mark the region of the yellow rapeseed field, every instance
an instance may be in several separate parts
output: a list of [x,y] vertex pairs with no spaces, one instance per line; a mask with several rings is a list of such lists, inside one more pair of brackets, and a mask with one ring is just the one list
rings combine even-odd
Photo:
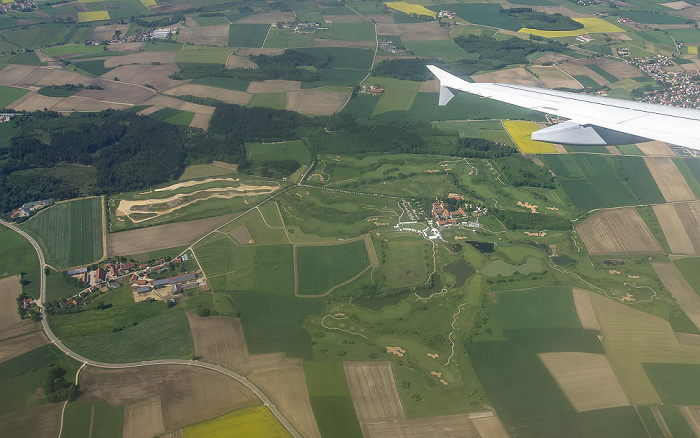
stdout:
[[581,29],[568,31],[548,31],[526,28],[519,29],[519,32],[550,38],[564,37],[568,37],[594,33],[609,33],[624,32],[624,30],[600,18],[571,18],[585,26]]
[[688,52],[690,54],[698,55],[698,46],[687,46]]
[[387,2],[385,3],[388,7],[405,13],[410,15],[411,14],[424,15],[434,17],[436,16],[436,12],[430,10],[422,6],[417,4],[413,4],[401,1],[397,2]]
[[184,429],[184,438],[214,438],[237,437],[253,437],[286,438],[290,436],[286,429],[281,424],[265,406],[253,406],[246,408],[240,409],[216,418],[195,425],[189,426]]
[[155,0],[140,0],[142,4],[146,7],[156,6],[157,4]]
[[105,20],[109,20],[110,18],[108,11],[104,10],[100,11],[78,12],[78,18],[79,22],[87,22]]
[[534,122],[526,121],[504,121],[503,125],[520,150],[524,153],[555,153],[557,152],[553,145],[549,143],[534,141],[530,138],[531,133],[540,129],[538,125]]

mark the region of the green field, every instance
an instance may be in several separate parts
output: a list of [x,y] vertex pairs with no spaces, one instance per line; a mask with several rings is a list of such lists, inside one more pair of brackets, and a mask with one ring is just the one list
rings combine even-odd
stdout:
[[658,408],[662,415],[663,419],[672,435],[675,438],[692,438],[697,436],[693,430],[688,424],[686,420],[676,406],[660,405]]
[[176,63],[194,63],[225,64],[228,57],[232,52],[232,48],[222,47],[206,46],[184,45],[181,50],[177,51],[175,59]]
[[631,19],[639,23],[648,24],[682,24],[686,22],[686,19],[676,16],[663,13],[654,13],[637,10],[624,10],[617,13],[619,16],[623,16]]
[[672,158],[676,166],[686,181],[696,197],[700,197],[700,180],[698,180],[698,176],[700,176],[700,162],[695,158]]
[[102,53],[106,51],[106,46],[99,45],[71,44],[66,45],[55,46],[44,49],[47,53],[54,56],[67,55],[97,55]]
[[601,86],[597,82],[593,80],[590,76],[586,75],[575,75],[573,76],[583,87],[590,88],[598,88]]
[[104,65],[104,60],[98,59],[99,60],[74,62],[73,66],[77,68],[80,71],[88,74],[94,76],[100,76],[112,70],[114,68],[106,68]]
[[59,203],[41,212],[23,224],[23,228],[37,239],[46,255],[48,263],[63,267],[70,267],[93,262],[101,258],[103,253],[102,226],[102,200],[98,197],[94,197]]
[[71,33],[72,27],[61,24],[45,24],[34,26],[3,30],[0,34],[4,40],[11,42],[25,49],[33,49],[51,45],[61,44],[65,44],[64,39]]
[[593,71],[597,73],[607,80],[612,83],[619,81],[619,79],[615,76],[601,67],[597,65],[593,64],[590,64],[586,66]]
[[443,122],[434,122],[432,125],[439,129],[450,132],[457,132],[460,137],[483,138],[507,145],[515,146],[512,140],[500,121],[447,121]]
[[226,17],[216,16],[208,17],[210,16],[193,16],[194,21],[201,26],[212,26],[226,24],[230,24],[230,21]]
[[319,80],[311,82],[302,82],[301,89],[312,88],[316,88],[328,86],[332,86],[353,87],[358,84],[364,79],[367,74],[367,70],[337,68],[335,69],[322,68],[318,70],[319,76]]
[[661,397],[664,403],[679,405],[696,405],[700,404],[700,364],[649,363],[644,363],[644,368],[655,388]]
[[158,120],[167,122],[176,125],[185,126],[189,126],[195,114],[193,112],[176,110],[171,108],[164,108],[148,115],[148,117]]
[[9,276],[23,274],[22,279],[29,282],[23,286],[23,292],[34,298],[39,298],[40,286],[40,273],[38,256],[31,244],[23,237],[19,234],[0,225],[0,247],[4,249],[0,253],[0,278],[4,278]]
[[346,69],[367,70],[371,67],[374,54],[373,50],[360,48],[345,48],[339,47],[337,48],[308,48],[298,49],[297,51],[304,53],[323,55],[331,55],[332,58],[329,65],[330,69]]
[[190,359],[194,352],[191,334],[187,318],[182,310],[176,310],[146,320],[135,325],[113,333],[108,333],[62,338],[65,345],[83,356],[99,361],[120,363],[169,358],[178,359]]
[[34,65],[40,65],[41,63],[38,57],[35,52],[25,52],[12,55],[0,56],[0,66],[4,66],[8,64]]
[[276,109],[284,109],[286,102],[286,97],[285,93],[262,93],[258,94],[254,94],[248,104],[248,107],[264,107]]
[[266,24],[231,24],[228,36],[228,45],[232,47],[250,47],[257,48],[262,47],[268,32],[270,30],[270,26]]
[[245,92],[249,88],[249,83],[251,82],[235,78],[215,77],[204,77],[195,79],[190,83],[195,84],[211,86],[220,88]]
[[666,202],[662,195],[646,164],[641,157],[621,157],[622,168],[627,178],[627,185],[642,203],[651,204]]
[[332,28],[334,39],[354,41],[375,41],[375,36],[374,25],[370,24],[344,23],[333,23]]
[[[397,236],[389,239],[377,247],[377,251],[382,253],[379,257],[381,261],[377,274],[382,278],[384,283],[396,287],[409,286],[413,286],[425,283],[428,279],[428,275],[432,269],[432,261],[428,261],[428,249],[424,241],[412,236]],[[427,268],[430,264],[430,270]]]
[[371,264],[369,258],[364,240],[358,240],[353,242],[337,245],[311,246],[295,246],[298,279],[298,294],[303,295],[318,295],[323,294],[336,285],[351,279]]
[[688,28],[681,29],[670,29],[666,31],[678,42],[683,42],[687,44],[700,44],[700,31],[696,29]]
[[527,329],[550,328],[580,328],[581,324],[575,309],[572,294],[570,288],[558,287],[554,288],[538,289],[523,291],[516,291],[502,292],[497,295],[498,308],[498,317],[504,329]]
[[30,91],[26,89],[4,86],[0,86],[0,108],[8,108],[8,106]]
[[690,285],[693,287],[696,292],[700,295],[700,258],[696,257],[688,257],[686,258],[677,259],[673,261],[676,266],[681,272]]
[[420,88],[420,83],[411,81],[400,80],[391,78],[379,77],[369,77],[364,83],[365,85],[378,84],[384,87],[385,90],[380,97],[374,109],[373,115],[385,113],[393,111],[410,111]]
[[405,48],[411,51],[414,55],[441,59],[445,61],[452,61],[461,60],[466,58],[470,58],[470,54],[466,52],[452,40],[446,41],[408,41],[403,44]]
[[124,408],[121,406],[112,406],[104,402],[91,403],[87,402],[68,403],[65,413],[63,428],[61,436],[71,438],[79,438],[89,436],[96,436],[108,438],[120,438],[122,435],[123,419],[123,412]]
[[373,113],[379,99],[378,97],[364,94],[358,94],[349,101],[342,110],[343,113],[349,114],[358,119],[369,119]]
[[434,11],[447,10],[455,12],[461,18],[473,24],[485,25],[509,30],[513,31],[517,31],[523,27],[521,23],[510,15],[501,12],[502,9],[500,5],[491,3],[487,4],[462,3],[447,5],[443,4],[427,6],[427,8]]
[[310,400],[320,432],[324,436],[331,436],[340,438],[351,437],[363,437],[355,412],[352,400],[346,383],[344,370],[342,362],[304,361],[304,367]]
[[248,156],[248,160],[252,162],[277,161],[285,161],[289,160],[298,162],[300,164],[305,164],[309,162],[311,158],[310,153],[302,141],[293,141],[289,142],[267,144],[257,143],[246,143],[246,149]]

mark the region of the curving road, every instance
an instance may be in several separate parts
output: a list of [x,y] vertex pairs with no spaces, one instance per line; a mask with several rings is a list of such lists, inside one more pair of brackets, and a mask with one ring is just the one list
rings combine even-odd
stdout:
[[55,345],[67,355],[78,361],[91,366],[110,369],[118,369],[162,365],[182,365],[203,368],[218,372],[235,379],[252,391],[286,428],[293,437],[302,438],[302,436],[271,400],[267,397],[263,391],[245,377],[235,372],[220,366],[196,360],[165,359],[128,363],[108,363],[91,360],[76,353],[64,345],[55,335],[50,328],[44,306],[46,292],[45,259],[42,249],[36,241],[28,234],[13,224],[0,219],[0,224],[18,233],[31,243],[38,254],[41,274],[40,279],[40,301],[39,305],[42,315],[42,327],[49,341]]

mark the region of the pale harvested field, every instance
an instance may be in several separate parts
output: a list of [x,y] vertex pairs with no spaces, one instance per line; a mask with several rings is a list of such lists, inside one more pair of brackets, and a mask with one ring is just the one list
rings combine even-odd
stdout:
[[680,307],[696,327],[700,328],[700,298],[682,274],[673,263],[651,263],[656,273],[664,285],[669,291]]
[[615,155],[622,155],[622,154],[619,149],[614,146],[605,146],[606,149],[610,154]]
[[660,3],[661,6],[663,6],[676,10],[680,10],[691,6],[690,4],[684,1],[674,1],[676,2]]
[[472,421],[467,414],[460,414],[458,415],[444,416],[405,420],[397,421],[371,422],[362,424],[362,430],[365,438],[442,438],[449,437],[472,438],[479,438],[480,436]]
[[93,31],[90,38],[91,40],[99,42],[103,41],[107,41],[111,39],[117,30],[121,31],[122,35],[126,35],[129,25],[127,24],[122,25],[119,24],[96,26]]
[[141,103],[145,105],[158,105],[184,111],[188,111],[200,114],[212,115],[214,111],[214,107],[196,104],[188,102],[172,97],[161,95],[157,95]]
[[696,335],[685,333],[676,332],[675,334],[678,341],[682,344],[697,346],[700,346],[700,335]]
[[245,18],[241,20],[237,21],[237,23],[269,24],[271,24],[282,21],[283,22],[292,22],[296,20],[296,18],[294,14],[290,12],[281,12],[277,13],[266,13],[256,14]]
[[398,25],[391,23],[387,23],[381,24],[376,24],[376,29],[377,35],[382,36],[400,36]]
[[310,402],[304,371],[302,365],[276,370],[250,374],[249,379],[264,391],[266,395],[270,398],[299,431],[303,437],[312,438],[317,438],[321,437]]
[[130,255],[137,254],[191,244],[204,235],[216,228],[231,220],[236,215],[228,215],[162,225],[116,233],[107,234],[108,255]]
[[621,80],[645,76],[638,69],[626,62],[620,61],[605,57],[599,57],[597,58],[590,58],[585,61],[585,65],[596,65]]
[[591,300],[591,292],[581,289],[573,288],[572,291],[575,307],[583,329],[596,330],[601,330],[593,308]]
[[39,111],[45,108],[50,109],[59,102],[63,98],[58,98],[43,96],[33,92],[29,92],[8,106],[19,111]]
[[505,429],[499,418],[495,416],[486,417],[472,418],[471,420],[478,432],[481,438],[508,438],[508,434]]
[[626,34],[627,33],[621,32],[616,32],[614,33],[608,33],[607,35],[612,38],[621,41],[630,41],[633,39]]
[[661,226],[672,253],[677,254],[682,254],[697,255],[699,247],[696,242],[691,239],[686,227],[681,218],[676,204],[653,205],[654,212]]
[[40,61],[40,62],[48,64],[46,66],[50,68],[54,68],[59,69],[63,68],[63,65],[60,60],[56,57],[49,55],[41,49],[35,49],[35,52]]
[[553,63],[558,63],[570,61],[573,58],[567,55],[560,53],[550,52],[538,58],[533,62],[536,64],[540,64],[552,62]]
[[242,244],[254,244],[255,242],[247,227],[243,225],[234,229],[228,233],[237,243]]
[[191,329],[195,351],[195,355],[208,362],[215,363],[241,373],[248,373],[248,358],[249,354],[245,339],[242,325],[239,319],[219,316],[200,317],[190,311],[186,312]]
[[575,18],[582,18],[591,17],[593,15],[576,12],[568,8],[561,6],[542,6],[540,7],[535,7],[534,10],[545,12],[549,14],[553,14],[558,13],[568,17]]
[[[35,86],[39,87],[51,85],[60,85],[72,83],[82,83],[86,85],[94,83],[95,80],[81,74],[67,70],[61,70],[53,68],[41,67],[36,67],[28,72],[14,83],[15,86],[24,87]],[[4,70],[12,66],[7,66]]]
[[329,23],[364,23],[368,21],[361,16],[356,14],[350,15],[323,15],[324,20]]
[[[72,96],[61,99],[49,108],[53,111],[63,112],[84,111],[102,111],[108,109],[117,109],[121,110],[130,108],[132,105],[127,103],[105,102],[87,98],[82,98],[77,96]],[[42,108],[38,106],[37,110],[41,110]]]
[[56,438],[58,434],[60,426],[63,403],[52,403],[24,409],[7,415],[0,416],[0,436],[6,437]]
[[399,24],[397,25],[402,41],[424,41],[445,40],[449,40],[449,28],[445,27],[440,27],[439,23],[432,21],[434,22],[407,24]]
[[22,322],[18,312],[16,300],[22,292],[22,287],[19,282],[21,278],[19,275],[12,276],[0,279],[0,336],[3,336],[5,331],[9,328]]
[[103,78],[111,79],[116,76],[120,79],[120,82],[144,85],[152,85],[157,91],[161,91],[190,82],[187,80],[175,80],[168,77],[170,75],[180,70],[175,64],[164,64],[162,65],[125,65],[118,67],[102,76]]
[[570,76],[553,66],[531,66],[527,68],[546,86],[550,88],[564,87],[574,89],[578,89],[582,88],[581,84]]
[[40,331],[8,339],[0,342],[0,363],[28,352],[49,343],[42,331]]
[[[167,431],[211,418],[239,408],[259,404],[259,399],[249,390],[233,379],[217,372],[199,368],[175,365],[160,365],[114,370],[85,367],[80,377],[81,394],[78,400],[87,401],[104,400],[113,405],[124,405],[148,398],[159,397],[162,410],[162,424]],[[148,409],[154,417],[149,420],[158,423],[155,406]]]
[[659,141],[649,141],[651,142],[638,143],[637,146],[646,156],[676,156],[676,154],[671,150],[667,144]]
[[[686,232],[696,251],[696,254],[700,254],[700,202],[688,202],[686,203],[679,203],[674,205],[676,211],[680,219],[684,226]],[[665,229],[664,232],[666,234]]]
[[195,114],[189,126],[192,127],[200,128],[206,130],[208,129],[210,121],[212,116],[211,115],[199,114]]
[[700,364],[700,347],[687,345],[679,343],[669,323],[663,319],[640,311],[596,294],[591,294],[592,302],[601,327],[602,338],[609,356],[632,402],[639,405],[660,403],[661,399],[655,390],[641,364],[647,362],[678,363],[691,363]]
[[237,69],[241,68],[246,69],[253,69],[258,68],[258,65],[246,56],[241,56],[234,53],[229,56],[226,61],[225,68],[230,69]]
[[180,28],[177,40],[179,42],[197,44],[195,45],[226,46],[228,43],[228,37],[230,26],[229,24],[221,24],[223,25],[209,26],[186,27]]
[[259,82],[251,81],[247,90],[248,93],[274,93],[300,90],[301,81],[273,80],[264,80],[266,81]]
[[700,436],[700,407],[696,406],[678,406],[678,408],[688,424],[694,432],[696,436]]
[[519,67],[517,68],[509,69],[480,74],[471,76],[475,82],[498,82],[538,87],[547,87],[544,83],[523,67]]
[[344,362],[345,377],[351,394],[356,414],[360,423],[379,421],[392,421],[404,419],[403,411],[394,380],[390,362],[383,362],[373,361],[371,362]]
[[100,90],[83,90],[71,97],[79,97],[88,98],[109,103],[114,103],[137,104],[152,97],[157,92],[144,86],[102,79],[99,79],[95,82],[104,89]]
[[341,109],[350,96],[348,93],[305,90],[286,92],[286,104],[285,109],[298,112],[303,114],[328,115],[335,113]]
[[107,51],[116,52],[126,52],[139,51],[145,46],[146,42],[134,42],[130,43],[112,44],[107,47]]
[[371,20],[378,24],[390,24],[394,23],[393,15],[391,14],[366,14],[366,17]]
[[[124,65],[139,64],[143,64],[151,67],[153,62],[159,62],[163,64],[174,64],[176,52],[174,51],[150,52],[141,52],[118,56],[107,57],[104,64],[106,68],[110,68]],[[114,72],[108,72],[112,77],[117,76]],[[123,80],[121,76],[119,80]]]
[[553,145],[557,152],[558,153],[563,154],[568,153],[568,152],[564,146],[560,144],[555,144]]
[[345,40],[323,39],[319,38],[313,40],[313,47],[342,47],[359,48],[363,48],[374,49],[377,44],[373,41],[361,41]]
[[285,49],[283,48],[239,48],[235,53],[240,56],[257,55],[263,54],[271,56],[279,55],[284,53]]
[[146,108],[142,110],[137,113],[139,115],[146,116],[156,112],[166,107],[156,105],[155,106],[151,106]]
[[670,158],[648,157],[643,158],[651,174],[664,197],[667,202],[690,200],[696,199],[688,184],[676,166]]
[[420,86],[419,92],[424,93],[438,93],[439,91],[439,81],[436,79],[433,80],[423,81]]
[[588,219],[576,227],[587,249],[590,254],[640,254],[663,253],[662,248],[637,212],[633,207],[600,210]]
[[154,394],[154,396],[128,403],[124,407],[123,438],[150,438],[159,435],[165,431],[163,420],[161,400],[160,396]]
[[183,84],[167,90],[165,94],[176,96],[189,95],[217,99],[229,103],[245,105],[249,102],[252,96],[251,94],[239,91],[225,89],[203,85],[191,84]]
[[577,75],[586,75],[588,76],[600,85],[609,85],[610,82],[597,73],[587,67],[584,63],[578,60],[564,63],[558,65],[561,69],[572,76]]
[[589,353],[573,352],[539,353],[540,358],[559,385],[575,409],[580,412],[631,405],[605,355]]
[[0,77],[0,85],[11,86],[35,69],[36,67],[31,66],[14,64],[11,64],[3,68],[3,73]]

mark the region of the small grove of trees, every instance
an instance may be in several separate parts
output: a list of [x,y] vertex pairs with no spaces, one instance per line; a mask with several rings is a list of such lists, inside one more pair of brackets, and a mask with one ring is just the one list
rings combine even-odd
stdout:
[[382,76],[405,80],[419,81],[423,81],[434,78],[426,66],[430,64],[443,65],[444,63],[437,59],[424,59],[417,58],[413,59],[406,59],[384,60],[377,64],[371,73],[376,76]]
[[76,385],[65,380],[66,370],[59,366],[51,366],[48,370],[43,387],[46,400],[50,403],[53,403],[66,400],[71,401],[77,397],[78,393],[78,388]]

